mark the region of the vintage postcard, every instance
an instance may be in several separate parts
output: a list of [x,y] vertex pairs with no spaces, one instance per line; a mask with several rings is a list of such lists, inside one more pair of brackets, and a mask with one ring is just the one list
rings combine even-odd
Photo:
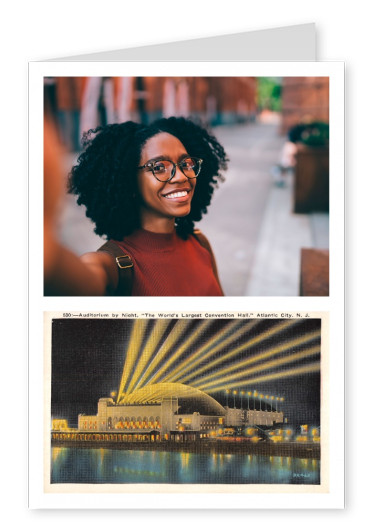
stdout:
[[131,314],[112,312],[108,315],[75,312],[45,315],[46,347],[45,408],[45,491],[50,493],[107,492],[218,492],[237,493],[267,492],[328,493],[328,379],[328,315],[306,313],[306,317],[280,315],[274,312],[235,313],[215,312],[154,312]]

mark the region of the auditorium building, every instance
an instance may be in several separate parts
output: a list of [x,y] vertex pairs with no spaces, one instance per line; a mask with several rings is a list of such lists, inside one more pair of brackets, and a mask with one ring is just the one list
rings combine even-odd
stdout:
[[220,437],[245,427],[258,426],[270,427],[276,424],[283,423],[283,412],[250,409],[232,408],[222,405],[211,397],[203,393],[198,397],[177,397],[163,398],[160,402],[154,403],[130,404],[116,404],[112,398],[101,398],[98,403],[97,415],[91,416],[79,414],[78,419],[78,433],[116,434],[122,435],[122,440],[135,441],[158,441],[162,440],[183,441],[191,441],[208,438]]

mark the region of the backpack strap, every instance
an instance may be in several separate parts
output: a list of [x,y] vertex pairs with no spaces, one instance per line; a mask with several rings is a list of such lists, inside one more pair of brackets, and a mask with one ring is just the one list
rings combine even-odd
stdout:
[[223,292],[219,278],[218,272],[217,270],[216,261],[212,249],[208,240],[205,236],[200,230],[195,228],[193,234],[193,235],[201,245],[204,248],[209,252],[211,259],[214,274],[217,281],[222,291]]
[[133,278],[133,272],[134,272],[132,259],[129,255],[125,255],[123,251],[113,240],[108,241],[97,250],[99,252],[105,252],[114,257],[118,270],[119,277],[118,281],[118,285],[114,293],[110,294],[116,296],[131,296],[132,292]]

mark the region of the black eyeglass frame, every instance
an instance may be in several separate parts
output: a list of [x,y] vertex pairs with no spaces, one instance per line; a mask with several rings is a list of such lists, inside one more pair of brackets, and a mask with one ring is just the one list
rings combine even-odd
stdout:
[[[168,182],[173,179],[176,173],[176,168],[179,167],[183,174],[189,179],[193,179],[197,178],[201,170],[201,166],[204,160],[198,157],[187,156],[182,159],[178,164],[166,158],[160,159],[147,163],[137,169],[143,169],[147,168],[152,171],[153,175],[158,181],[163,182]],[[173,165],[173,169],[171,171],[171,176],[167,179],[163,180],[159,178],[154,172],[154,164],[164,161],[169,162]],[[197,162],[199,166],[197,174],[193,177],[187,176],[183,169],[181,165],[183,164],[186,159],[191,159]]]

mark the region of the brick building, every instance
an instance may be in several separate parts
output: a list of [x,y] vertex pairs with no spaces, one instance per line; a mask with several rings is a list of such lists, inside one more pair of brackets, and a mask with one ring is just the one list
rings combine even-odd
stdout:
[[132,96],[128,102],[130,115],[134,120],[148,123],[160,117],[176,116],[197,117],[212,125],[237,123],[254,119],[256,112],[256,96],[257,84],[255,78],[237,77],[141,77],[128,79],[132,86],[131,90]]
[[329,78],[325,77],[284,77],[282,83],[282,111],[281,134],[286,134],[292,126],[301,123],[308,123],[314,121],[320,121],[329,123]]

